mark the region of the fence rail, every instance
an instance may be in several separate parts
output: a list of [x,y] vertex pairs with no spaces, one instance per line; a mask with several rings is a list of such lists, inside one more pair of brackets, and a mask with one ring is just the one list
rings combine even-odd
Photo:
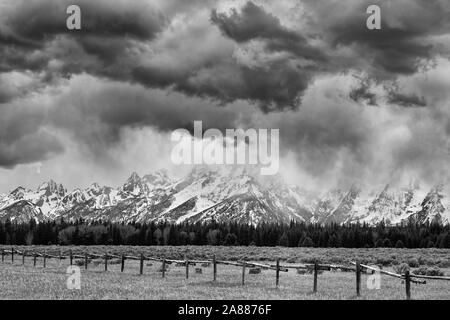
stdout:
[[[405,275],[398,274],[391,272],[368,266],[363,264],[359,264],[362,269],[366,269],[381,273],[392,277],[399,278],[403,280],[405,280]],[[411,282],[416,283],[422,284],[426,284],[426,282],[424,281],[411,280]],[[358,263],[352,262],[351,263],[355,265]],[[431,279],[435,277],[430,278]],[[413,276],[415,275],[410,275]]]
[[331,264],[321,264],[317,262],[309,264],[295,264],[283,265],[278,258],[275,265],[265,264],[247,261],[231,261],[217,260],[214,254],[211,260],[193,260],[186,257],[184,260],[153,257],[147,256],[142,253],[138,256],[123,253],[120,255],[107,253],[101,254],[84,252],[83,254],[74,254],[71,249],[67,252],[60,251],[56,253],[40,252],[36,250],[19,250],[12,247],[10,250],[6,249],[1,249],[1,261],[4,262],[6,256],[10,255],[13,263],[15,254],[22,257],[22,264],[25,265],[25,257],[33,257],[33,265],[36,266],[37,257],[43,258],[43,265],[45,269],[47,259],[70,260],[70,265],[73,265],[73,259],[83,259],[85,269],[88,269],[89,261],[93,259],[103,259],[106,272],[108,269],[108,260],[113,259],[121,259],[121,272],[124,272],[126,260],[131,260],[140,261],[139,273],[143,275],[144,261],[153,261],[162,263],[161,271],[163,279],[166,275],[166,265],[173,264],[181,265],[186,267],[186,280],[189,276],[189,265],[205,264],[213,266],[213,281],[216,282],[217,278],[217,265],[221,264],[223,265],[234,266],[242,268],[242,285],[245,285],[245,273],[246,267],[258,268],[268,270],[275,270],[275,279],[276,287],[279,287],[279,273],[295,269],[310,270],[313,274],[313,291],[315,294],[318,290],[318,279],[319,271],[330,271],[335,270],[355,272],[356,276],[356,294],[359,298],[361,289],[361,272],[368,270],[405,281],[406,298],[411,299],[410,283],[421,284],[426,284],[426,280],[415,280],[417,279],[440,280],[449,281],[450,277],[442,276],[431,276],[410,274],[408,270],[403,274],[398,274],[363,264],[357,261],[350,261],[351,266]]

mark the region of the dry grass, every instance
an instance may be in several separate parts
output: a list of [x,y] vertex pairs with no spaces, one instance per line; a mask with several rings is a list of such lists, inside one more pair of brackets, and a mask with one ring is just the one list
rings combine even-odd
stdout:
[[[190,278],[185,280],[185,267],[176,267],[171,264],[164,280],[159,271],[160,263],[145,262],[144,275],[139,275],[139,262],[127,260],[124,274],[120,272],[120,264],[110,264],[106,273],[102,261],[93,260],[89,265],[87,271],[81,268],[81,290],[69,290],[66,286],[68,261],[47,260],[47,269],[42,267],[42,258],[38,259],[37,267],[33,267],[32,257],[27,257],[23,267],[21,257],[16,257],[14,264],[11,264],[10,257],[6,257],[5,262],[0,263],[0,299],[355,299],[355,273],[335,272],[325,272],[319,276],[318,293],[312,294],[313,278],[311,274],[299,275],[291,269],[288,273],[281,273],[279,289],[275,287],[275,270],[263,270],[261,274],[249,275],[247,270],[245,286],[241,285],[241,267],[219,265],[217,283],[212,282],[212,267],[203,268],[203,274],[194,274],[194,267],[190,267]],[[184,255],[187,248],[190,258],[208,258],[214,251],[220,259],[237,258],[252,251],[252,257],[265,253],[269,256],[284,256],[292,249],[280,248],[235,248],[213,247],[183,247],[155,248],[145,248],[145,254],[159,255],[165,253],[167,257],[176,257],[172,254]],[[367,275],[363,275],[361,299],[405,299],[405,288],[400,279],[382,276],[380,290],[369,290],[366,285]],[[414,299],[450,299],[450,281],[429,281],[426,285],[412,284],[412,295]],[[351,253],[343,249],[299,249],[299,257],[308,254],[307,260],[315,256],[324,258],[326,254],[334,253],[327,259],[333,260],[335,256],[353,253],[353,257],[365,258],[371,255],[371,259],[376,259],[381,253],[379,249],[352,249]],[[395,254],[398,259],[408,259],[419,254],[418,250],[389,249],[389,256]],[[428,250],[424,256],[435,261],[448,256],[448,251]],[[117,247],[108,247],[108,252],[118,252],[131,248]],[[100,247],[89,247],[90,251],[100,252]],[[144,250],[144,248],[134,247],[136,253]],[[85,247],[77,249],[83,251]]]
[[[182,259],[186,255],[191,259],[211,259],[214,253],[218,259],[235,261],[245,259],[256,261],[273,261],[277,259],[290,263],[310,263],[317,259],[323,263],[347,264],[357,259],[362,263],[389,266],[416,260],[419,266],[438,266],[442,268],[450,268],[450,249],[437,249],[433,248],[427,249],[365,248],[356,249],[350,248],[306,248],[266,247],[243,247],[205,246],[93,246],[31,246],[20,248],[24,250],[38,250],[42,252],[45,248],[48,253],[58,254],[59,249],[66,253],[70,248],[75,253],[81,254],[85,252],[98,253],[126,254],[137,255],[141,253],[152,257]],[[0,248],[9,249],[9,246],[0,246]]]

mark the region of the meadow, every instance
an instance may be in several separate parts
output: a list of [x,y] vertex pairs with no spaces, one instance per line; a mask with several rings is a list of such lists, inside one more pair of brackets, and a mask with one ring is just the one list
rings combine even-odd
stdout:
[[[262,270],[262,274],[248,274],[248,269],[245,276],[245,285],[242,285],[242,267],[218,265],[217,281],[213,283],[213,274],[212,267],[190,266],[189,279],[185,278],[185,267],[169,266],[164,279],[161,274],[159,262],[145,261],[144,274],[139,275],[139,261],[127,260],[125,270],[121,273],[119,259],[111,260],[108,266],[108,271],[104,271],[103,261],[99,259],[90,261],[87,271],[81,266],[81,290],[69,290],[66,285],[69,274],[65,273],[69,264],[68,260],[48,259],[44,269],[42,258],[38,258],[36,267],[33,266],[33,257],[26,257],[24,266],[21,257],[17,256],[12,264],[10,256],[6,256],[4,262],[0,263],[0,299],[270,299],[356,299],[354,272],[324,272],[318,276],[318,293],[313,293],[313,274],[298,274],[293,270],[280,273],[280,281],[278,289],[275,285],[275,270]],[[214,253],[219,260],[245,260],[271,264],[278,258],[285,264],[302,262],[307,263],[318,259],[322,263],[346,264],[357,259],[364,263],[381,265],[386,270],[390,270],[400,263],[408,263],[415,268],[421,266],[439,267],[446,275],[450,275],[450,250],[436,249],[395,249],[391,248],[363,249],[340,249],[261,247],[211,247],[207,246],[165,247],[93,246],[95,247],[72,247],[73,252],[110,253],[144,254],[149,256],[182,259],[186,256],[191,259],[209,260]],[[362,296],[357,299],[405,299],[405,287],[401,280],[381,275],[380,289],[370,289],[366,284],[369,274],[363,274],[362,283]],[[427,284],[412,284],[412,299],[450,299],[450,281],[427,280]],[[60,249],[65,252],[71,247],[22,247],[21,250],[36,250],[57,253]],[[195,268],[202,268],[202,274],[195,273]]]

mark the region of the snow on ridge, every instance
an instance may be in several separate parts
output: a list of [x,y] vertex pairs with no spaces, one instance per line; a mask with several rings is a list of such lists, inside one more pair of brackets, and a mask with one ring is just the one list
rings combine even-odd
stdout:
[[193,169],[186,177],[175,180],[162,171],[140,177],[135,173],[119,188],[104,187],[94,183],[86,189],[76,189],[70,192],[51,180],[42,184],[34,191],[20,187],[7,194],[0,194],[0,218],[5,215],[2,211],[21,200],[27,200],[44,218],[53,218],[63,216],[69,212],[71,218],[76,217],[78,213],[91,214],[92,218],[107,217],[129,221],[136,218],[145,221],[169,218],[178,223],[199,218],[210,219],[218,213],[222,219],[234,219],[251,223],[267,219],[275,221],[295,220],[325,223],[333,221],[340,223],[357,221],[371,223],[387,221],[395,225],[413,216],[422,221],[431,221],[439,218],[445,223],[450,222],[450,193],[447,186],[436,186],[430,189],[414,184],[402,187],[385,186],[371,189],[327,190],[320,194],[296,187],[291,187],[285,184],[280,177],[264,177],[256,176],[245,167],[234,168],[230,167],[211,170],[204,167]]

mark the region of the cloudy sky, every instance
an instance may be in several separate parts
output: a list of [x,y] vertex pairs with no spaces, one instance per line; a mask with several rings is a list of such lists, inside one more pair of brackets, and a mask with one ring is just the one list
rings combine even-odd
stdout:
[[[432,183],[449,178],[450,141],[450,2],[446,0],[395,0],[390,1],[342,0],[221,1],[127,0],[0,0],[0,192],[6,192],[19,185],[35,188],[40,182],[52,178],[69,188],[86,186],[95,182],[117,186],[133,171],[143,174],[164,167],[170,168],[170,133],[176,128],[191,128],[194,120],[202,120],[204,128],[280,128],[281,172],[294,183],[318,188],[335,184],[396,182],[416,178]],[[80,5],[82,30],[72,31],[66,29],[66,7],[71,4]],[[366,28],[367,6],[377,4],[381,9],[381,30],[370,30]]]

